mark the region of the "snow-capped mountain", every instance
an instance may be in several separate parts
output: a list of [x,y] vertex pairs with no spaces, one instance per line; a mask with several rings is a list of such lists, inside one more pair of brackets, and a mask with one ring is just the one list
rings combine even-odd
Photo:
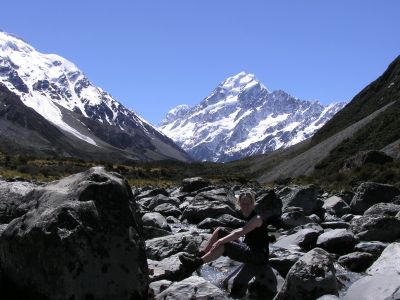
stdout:
[[[169,158],[181,160],[190,160],[189,156],[170,139],[161,133],[134,112],[126,108],[105,91],[91,83],[84,73],[71,62],[58,55],[40,53],[22,39],[0,31],[0,81],[8,90],[17,95],[24,105],[32,109],[46,120],[59,129],[61,134],[66,135],[70,140],[70,145],[79,144],[79,150],[86,150],[79,156],[90,158],[93,153],[106,153],[106,159],[118,153],[115,158],[148,160]],[[57,153],[58,149],[52,149]],[[70,152],[64,155],[72,155]]]
[[347,103],[343,102],[335,103],[325,106],[316,101],[307,101],[298,99],[280,90],[271,92],[251,74],[242,72],[223,81],[211,94],[197,105],[193,107],[182,105],[170,110],[158,128],[165,134],[171,138],[194,158],[198,160],[224,162],[237,159],[256,154],[262,154],[293,145],[310,137]]

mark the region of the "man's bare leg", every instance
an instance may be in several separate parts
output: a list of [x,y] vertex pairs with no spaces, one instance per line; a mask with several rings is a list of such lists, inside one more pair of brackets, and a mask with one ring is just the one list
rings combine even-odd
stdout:
[[205,253],[209,252],[213,245],[219,238],[219,233],[220,229],[218,227],[213,233],[211,237],[207,243],[205,248],[202,251]]
[[219,246],[219,247],[208,252],[203,256],[201,258],[203,262],[204,263],[208,263],[215,260],[221,256],[223,256],[222,255],[224,251],[224,245]]

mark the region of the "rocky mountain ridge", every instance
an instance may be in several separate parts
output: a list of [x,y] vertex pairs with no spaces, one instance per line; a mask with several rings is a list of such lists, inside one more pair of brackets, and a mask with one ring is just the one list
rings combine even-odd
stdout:
[[[15,94],[25,106],[30,108],[43,118],[42,122],[48,122],[59,129],[61,134],[67,136],[71,145],[75,144],[76,140],[80,140],[79,144],[84,144],[83,148],[88,150],[75,149],[74,153],[66,153],[65,155],[75,156],[80,152],[78,156],[87,158],[102,157],[109,159],[114,153],[118,160],[142,160],[175,159],[186,161],[190,160],[189,156],[177,146],[167,137],[161,133],[134,112],[126,108],[105,91],[91,83],[84,73],[69,61],[58,55],[41,53],[21,39],[0,31],[0,84],[4,84],[2,90],[8,89],[7,95]],[[8,121],[4,131],[10,130],[14,126]],[[59,152],[59,148],[52,148],[53,153]],[[89,155],[94,152],[94,156]]]
[[160,130],[171,138],[194,158],[201,161],[225,162],[253,155],[266,153],[296,144],[310,137],[320,128],[336,113],[345,106],[345,102],[335,103],[325,106],[316,101],[307,101],[298,99],[280,90],[271,92],[252,74],[242,72],[225,80],[206,98],[197,105],[192,107],[181,105],[171,110],[159,126]]

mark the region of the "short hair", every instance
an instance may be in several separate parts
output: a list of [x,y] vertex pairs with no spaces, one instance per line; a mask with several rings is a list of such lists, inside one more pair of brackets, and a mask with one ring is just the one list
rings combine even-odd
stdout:
[[246,200],[252,203],[253,205],[255,202],[255,197],[254,193],[248,191],[240,194],[236,202],[236,204],[239,208],[239,205],[241,202]]

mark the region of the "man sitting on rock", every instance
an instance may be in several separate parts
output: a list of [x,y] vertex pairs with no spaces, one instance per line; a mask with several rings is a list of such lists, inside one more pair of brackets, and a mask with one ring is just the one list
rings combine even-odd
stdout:
[[[237,203],[247,223],[241,228],[229,232],[221,228],[217,228],[213,233],[205,248],[196,256],[188,254],[182,254],[179,258],[186,270],[191,273],[205,263],[209,263],[222,255],[227,256],[234,260],[245,263],[252,263],[257,265],[264,264],[268,261],[269,250],[268,249],[268,241],[267,224],[255,211],[255,198],[252,192],[246,192],[239,195]],[[237,240],[244,235],[243,243]]]

